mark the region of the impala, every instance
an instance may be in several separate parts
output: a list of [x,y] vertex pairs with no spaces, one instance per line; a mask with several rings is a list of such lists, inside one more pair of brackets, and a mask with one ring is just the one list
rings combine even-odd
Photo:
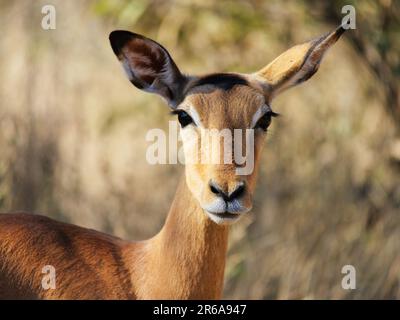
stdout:
[[[160,232],[149,240],[136,242],[125,240],[96,231],[56,221],[43,216],[23,213],[0,214],[0,298],[35,299],[218,299],[222,295],[229,226],[251,210],[259,160],[263,142],[272,117],[276,115],[271,108],[271,101],[277,94],[310,78],[317,70],[324,54],[337,40],[345,30],[340,26],[334,31],[314,40],[292,47],[259,71],[251,74],[217,73],[200,76],[183,75],[165,48],[156,42],[143,36],[126,31],[113,31],[109,37],[112,49],[122,65],[131,83],[139,89],[160,95],[177,116],[186,157],[205,150],[197,150],[201,134],[195,134],[207,129],[254,130],[254,158],[255,168],[250,174],[242,175],[237,173],[238,164],[234,162],[226,164],[187,162],[185,172],[179,184],[165,223]],[[56,273],[56,287],[52,289],[42,287],[42,268],[47,265],[53,266]]]

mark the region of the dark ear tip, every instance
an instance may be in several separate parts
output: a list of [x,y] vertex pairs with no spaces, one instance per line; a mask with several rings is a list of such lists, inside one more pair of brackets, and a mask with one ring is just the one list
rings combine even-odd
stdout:
[[342,25],[338,26],[336,30],[335,31],[336,35],[339,37],[347,30],[344,26],[343,23]]
[[136,35],[128,31],[120,30],[115,30],[110,33],[109,38],[110,43],[114,53],[118,56],[119,55],[122,48],[126,43],[134,37]]

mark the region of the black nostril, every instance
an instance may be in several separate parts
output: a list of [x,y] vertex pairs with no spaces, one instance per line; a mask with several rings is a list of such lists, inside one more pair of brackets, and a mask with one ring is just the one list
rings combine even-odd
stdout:
[[226,201],[234,200],[234,199],[238,198],[244,193],[245,189],[245,184],[243,183],[241,184],[229,195],[225,192],[217,185],[214,183],[210,182],[210,184],[209,184],[211,192],[221,197]]
[[216,187],[211,184],[210,183],[210,188],[212,193],[219,194],[221,193],[221,190],[220,190]]
[[210,183],[210,188],[211,192],[221,197],[226,201],[230,200],[229,199],[228,195],[218,186],[215,184],[211,182]]
[[233,191],[229,196],[229,200],[232,200],[238,198],[244,193],[245,189],[245,185],[243,184],[242,184],[236,188],[237,189]]
[[216,186],[210,185],[211,192],[213,192],[215,194],[220,194],[220,190],[215,187]]

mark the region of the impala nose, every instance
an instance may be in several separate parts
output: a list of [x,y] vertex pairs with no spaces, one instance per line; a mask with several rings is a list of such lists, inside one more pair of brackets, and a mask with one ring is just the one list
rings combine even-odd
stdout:
[[240,197],[244,193],[245,189],[245,183],[243,182],[239,182],[234,190],[230,193],[219,186],[219,185],[212,181],[210,181],[209,185],[211,192],[222,198],[225,202],[231,201]]

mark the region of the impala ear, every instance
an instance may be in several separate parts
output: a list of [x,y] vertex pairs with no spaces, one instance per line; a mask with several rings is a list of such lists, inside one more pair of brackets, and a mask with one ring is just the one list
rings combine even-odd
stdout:
[[129,79],[136,87],[145,91],[159,94],[165,99],[172,108],[176,107],[181,101],[183,88],[187,80],[181,73],[166,49],[156,42],[143,36],[127,31],[112,31],[109,37],[111,47],[121,63]]
[[286,89],[299,84],[309,79],[318,69],[324,54],[339,38],[345,30],[341,25],[335,30],[317,39],[293,47],[283,53],[265,67],[256,73],[257,78],[263,83],[266,90],[268,90],[272,97]]

